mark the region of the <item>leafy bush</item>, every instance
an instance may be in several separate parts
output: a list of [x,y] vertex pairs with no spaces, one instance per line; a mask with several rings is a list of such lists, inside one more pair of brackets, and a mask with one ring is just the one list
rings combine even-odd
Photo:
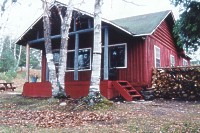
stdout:
[[0,73],[0,79],[3,80],[7,81],[8,82],[12,81],[15,77],[16,79],[17,73],[13,70],[9,70],[8,72]]

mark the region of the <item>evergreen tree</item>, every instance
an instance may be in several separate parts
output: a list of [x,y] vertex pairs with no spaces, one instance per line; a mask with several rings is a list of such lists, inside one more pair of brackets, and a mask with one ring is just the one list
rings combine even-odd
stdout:
[[200,9],[200,3],[199,1],[189,0],[171,0],[172,3],[176,6],[180,5],[181,6],[183,11],[176,23],[173,30],[176,40],[177,38],[178,44],[181,48],[182,47],[185,45],[187,46],[185,47],[193,47],[195,51],[196,49],[197,51],[197,47],[200,46]]

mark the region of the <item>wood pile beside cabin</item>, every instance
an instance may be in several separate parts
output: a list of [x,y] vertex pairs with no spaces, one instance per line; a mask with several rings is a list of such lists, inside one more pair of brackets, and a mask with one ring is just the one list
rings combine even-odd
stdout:
[[152,87],[154,90],[155,97],[159,98],[163,98],[172,99],[172,98],[186,100],[200,100],[200,66],[196,66],[192,67],[184,67],[164,68],[158,68],[153,70],[152,85]]

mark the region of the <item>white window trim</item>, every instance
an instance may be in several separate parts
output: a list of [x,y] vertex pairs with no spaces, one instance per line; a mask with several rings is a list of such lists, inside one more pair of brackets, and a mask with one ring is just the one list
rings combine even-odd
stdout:
[[[127,68],[127,43],[120,43],[118,44],[114,44],[108,45],[108,48],[114,46],[126,45],[125,46],[125,66],[123,67],[115,67],[119,69],[123,68]],[[101,47],[104,48],[104,46]]]
[[185,59],[183,59],[183,66],[188,66],[188,61]]
[[[154,45],[154,65],[156,69],[157,65],[156,67],[156,62],[157,56],[156,58],[157,53],[156,55],[156,49],[159,49],[160,52],[160,48],[158,46]],[[159,58],[160,62],[160,66],[158,67],[161,67],[161,58],[160,56]],[[159,55],[161,56],[161,54]]]
[[123,67],[115,67],[119,69],[122,68],[127,68],[127,43],[119,43],[121,44],[116,44],[108,45],[108,48],[111,47],[123,45],[125,45],[125,60],[124,58],[125,62],[125,66]]
[[[88,69],[80,69],[77,71],[90,71],[91,69],[91,55],[92,57],[91,47],[89,48],[82,48],[78,50],[90,49],[90,68]],[[71,72],[76,70],[72,69],[74,70],[67,70],[67,65],[66,67],[66,72]],[[75,52],[75,50],[68,50],[67,53],[71,52]]]
[[[175,57],[172,55],[170,55],[170,65],[171,67],[175,67]],[[172,62],[172,59],[174,59],[174,62]]]

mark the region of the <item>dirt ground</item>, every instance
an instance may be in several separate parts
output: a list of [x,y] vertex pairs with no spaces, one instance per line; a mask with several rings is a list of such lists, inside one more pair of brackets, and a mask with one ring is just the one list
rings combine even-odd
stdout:
[[39,133],[48,132],[52,133],[56,132],[58,133],[62,132],[85,133],[87,132],[92,133],[134,133],[136,132],[141,133],[145,132],[146,133],[168,133],[200,133],[200,102],[196,101],[186,101],[168,100],[158,99],[151,101],[144,101],[122,102],[110,102],[106,104],[98,105],[92,108],[81,105],[81,103],[71,99],[65,99],[61,100],[52,98],[48,99],[28,98],[22,97],[20,93],[6,92],[0,92],[0,133],[5,133],[9,132],[16,133]]

